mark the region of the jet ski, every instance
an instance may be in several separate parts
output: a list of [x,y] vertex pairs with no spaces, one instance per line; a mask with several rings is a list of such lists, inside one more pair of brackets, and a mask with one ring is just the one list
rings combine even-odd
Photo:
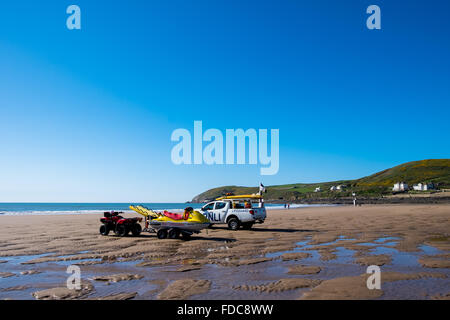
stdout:
[[131,209],[146,217],[146,227],[143,231],[151,231],[151,229],[155,230],[159,239],[163,239],[167,238],[174,239],[181,237],[186,240],[194,233],[199,233],[201,230],[209,227],[211,223],[204,215],[190,207],[186,208],[182,214],[174,213],[166,211],[160,212],[156,212],[143,206],[130,206]]

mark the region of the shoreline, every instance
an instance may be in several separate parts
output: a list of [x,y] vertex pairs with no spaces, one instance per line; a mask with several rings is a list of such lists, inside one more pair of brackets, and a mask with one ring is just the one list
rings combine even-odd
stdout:
[[[5,216],[32,216],[65,215],[89,215],[96,214],[103,215],[104,212],[111,211],[106,209],[99,210],[95,209],[91,210],[88,209],[84,210],[58,210],[50,211],[46,210],[18,211],[8,211],[0,212],[0,217]],[[319,207],[330,206],[336,206],[336,204],[330,204],[324,203],[322,204],[294,204],[290,209],[299,208]],[[266,209],[270,211],[277,210],[283,210],[283,204],[269,203],[268,207],[266,203]],[[172,209],[169,208],[165,209],[155,209],[154,212],[159,212],[165,210],[172,212],[183,212],[183,209],[175,208]],[[135,211],[128,209],[117,209],[113,211],[120,211],[126,214],[135,214]],[[202,206],[195,206],[193,210],[197,210]],[[205,205],[203,204],[195,204],[198,205]],[[273,204],[276,206],[271,206]]]
[[[409,196],[402,197],[396,196],[389,196],[385,197],[377,198],[370,197],[366,198],[362,198],[357,197],[357,204],[374,205],[404,204],[450,204],[450,196],[440,197],[429,197],[423,196],[419,197]],[[349,197],[341,198],[321,198],[313,199],[291,200],[267,200],[273,203],[277,203],[281,204],[285,203],[298,204],[332,204],[349,205],[353,205],[353,198]]]

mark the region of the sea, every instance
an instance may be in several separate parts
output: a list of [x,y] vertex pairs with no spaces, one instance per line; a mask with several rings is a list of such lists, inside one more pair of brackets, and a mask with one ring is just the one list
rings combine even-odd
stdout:
[[[173,212],[182,212],[185,207],[192,207],[199,210],[205,203],[0,203],[0,216],[40,215],[69,215],[92,214],[102,214],[107,211],[122,211],[125,213],[135,213],[128,207],[131,205],[141,205],[153,210],[158,211],[167,210]],[[277,204],[265,203],[266,208],[267,210],[276,209],[284,209],[284,204]],[[317,205],[295,204],[291,204],[289,208],[296,208],[320,206],[328,206],[323,204]]]

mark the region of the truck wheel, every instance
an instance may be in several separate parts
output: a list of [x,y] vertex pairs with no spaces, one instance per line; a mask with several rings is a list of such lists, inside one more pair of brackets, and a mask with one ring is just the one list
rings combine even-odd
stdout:
[[132,231],[132,235],[135,236],[139,236],[142,230],[142,228],[140,224],[136,223],[133,227],[131,231]]
[[167,237],[168,232],[167,231],[166,229],[161,229],[157,231],[157,237],[160,239],[166,239]]
[[250,230],[253,226],[255,224],[251,222],[249,223],[244,223],[242,224],[242,228],[246,230]]
[[117,225],[115,231],[116,235],[120,237],[123,237],[127,235],[129,231],[124,225],[120,224],[121,225]]
[[180,233],[181,232],[177,229],[170,229],[168,232],[168,237],[171,239],[177,239],[179,237]]
[[236,218],[233,218],[229,219],[228,223],[228,227],[229,229],[234,231],[239,229],[240,225],[240,221]]
[[104,235],[104,236],[108,235],[110,230],[107,225],[103,224],[100,228],[100,234]]

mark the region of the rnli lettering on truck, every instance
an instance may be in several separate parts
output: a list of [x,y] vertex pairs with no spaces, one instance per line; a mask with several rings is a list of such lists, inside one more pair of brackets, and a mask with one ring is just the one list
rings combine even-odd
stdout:
[[219,212],[218,214],[211,212],[206,212],[206,216],[210,221],[219,222],[221,221],[221,216]]

